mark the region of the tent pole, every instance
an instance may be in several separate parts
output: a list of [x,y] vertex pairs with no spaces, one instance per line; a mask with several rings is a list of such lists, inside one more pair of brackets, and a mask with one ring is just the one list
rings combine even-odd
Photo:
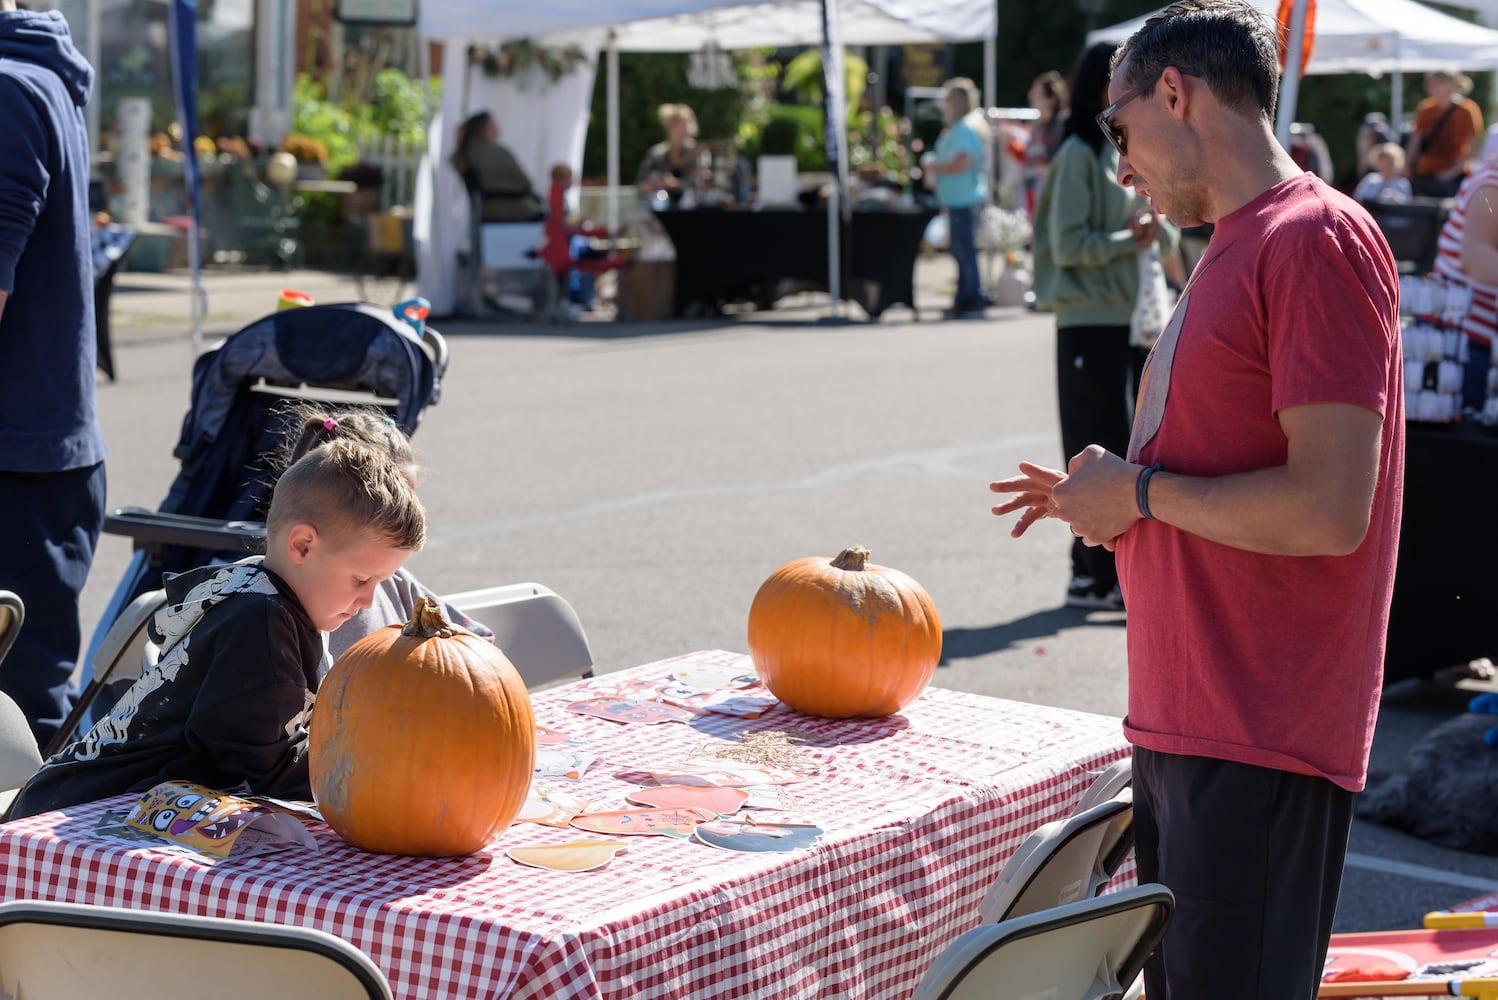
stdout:
[[[1403,116],[1403,72],[1395,69],[1390,75],[1391,90],[1390,107],[1390,124],[1397,136],[1403,134],[1402,120]],[[1399,56],[1399,39],[1396,37],[1396,60]],[[1358,164],[1359,171],[1363,170],[1365,165]],[[1498,83],[1498,76],[1495,76],[1495,83]]]
[[987,36],[983,41],[984,73],[982,99],[986,107],[993,107],[997,106],[996,82],[997,76],[996,36]]
[[619,79],[618,52],[615,33],[611,31],[608,37],[606,48],[606,126],[607,192],[606,224],[611,234],[617,230],[619,222],[618,192],[620,181],[619,148]]
[[1284,74],[1282,78],[1279,99],[1279,113],[1276,130],[1276,136],[1282,147],[1288,150],[1290,145],[1291,125],[1295,116],[1301,74],[1300,70],[1304,31],[1308,0],[1295,0],[1291,14]]

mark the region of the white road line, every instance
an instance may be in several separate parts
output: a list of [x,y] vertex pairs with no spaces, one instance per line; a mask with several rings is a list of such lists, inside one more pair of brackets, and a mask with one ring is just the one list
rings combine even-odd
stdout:
[[1448,871],[1427,866],[1391,860],[1349,851],[1346,857],[1345,866],[1449,885],[1476,891],[1498,891],[1498,880]]

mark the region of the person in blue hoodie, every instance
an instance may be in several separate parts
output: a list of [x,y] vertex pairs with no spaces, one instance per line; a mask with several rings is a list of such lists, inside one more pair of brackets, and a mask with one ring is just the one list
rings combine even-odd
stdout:
[[96,414],[93,278],[87,197],[90,152],[83,112],[93,85],[93,70],[73,45],[61,13],[17,11],[14,0],[0,0],[0,159],[0,510],[5,517],[6,537],[0,548],[0,587],[16,592],[25,604],[26,616],[15,645],[0,665],[0,690],[13,697],[28,719],[40,746],[45,746],[62,723],[77,692],[71,679],[80,648],[79,597],[89,571],[104,514],[106,446]]

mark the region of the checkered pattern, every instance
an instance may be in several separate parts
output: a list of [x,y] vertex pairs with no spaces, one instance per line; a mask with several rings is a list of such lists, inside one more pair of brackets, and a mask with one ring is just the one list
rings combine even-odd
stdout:
[[1007,857],[1036,826],[1066,815],[1095,773],[1127,752],[1117,719],[931,688],[902,714],[882,720],[820,721],[777,708],[754,720],[702,715],[690,725],[627,726],[566,712],[566,703],[666,681],[675,666],[722,663],[753,672],[745,655],[715,651],[692,654],[536,694],[536,720],[586,743],[597,759],[575,791],[598,802],[620,802],[648,767],[680,762],[705,742],[750,730],[788,730],[806,739],[799,748],[822,768],[818,776],[792,786],[806,817],[827,831],[818,847],[789,854],[749,855],[662,837],[625,837],[627,849],[602,871],[571,875],[519,866],[502,854],[509,846],[563,842],[580,833],[516,823],[479,854],[453,859],[401,858],[360,852],[320,825],[311,826],[319,852],[291,851],[210,866],[89,835],[104,809],[121,809],[131,797],[120,797],[0,826],[0,876],[4,897],[51,899],[297,924],[328,931],[358,946],[385,972],[397,998],[444,1000],[572,998],[904,998],[945,944],[977,923],[977,904]]

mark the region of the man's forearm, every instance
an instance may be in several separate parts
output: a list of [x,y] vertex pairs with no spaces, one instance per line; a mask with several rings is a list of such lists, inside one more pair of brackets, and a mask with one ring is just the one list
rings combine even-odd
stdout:
[[1312,482],[1300,482],[1288,464],[1218,477],[1190,477],[1159,471],[1150,478],[1147,503],[1155,519],[1220,544],[1261,554],[1299,556],[1344,555],[1356,550],[1367,531],[1369,508],[1360,502],[1361,491],[1327,490]]

